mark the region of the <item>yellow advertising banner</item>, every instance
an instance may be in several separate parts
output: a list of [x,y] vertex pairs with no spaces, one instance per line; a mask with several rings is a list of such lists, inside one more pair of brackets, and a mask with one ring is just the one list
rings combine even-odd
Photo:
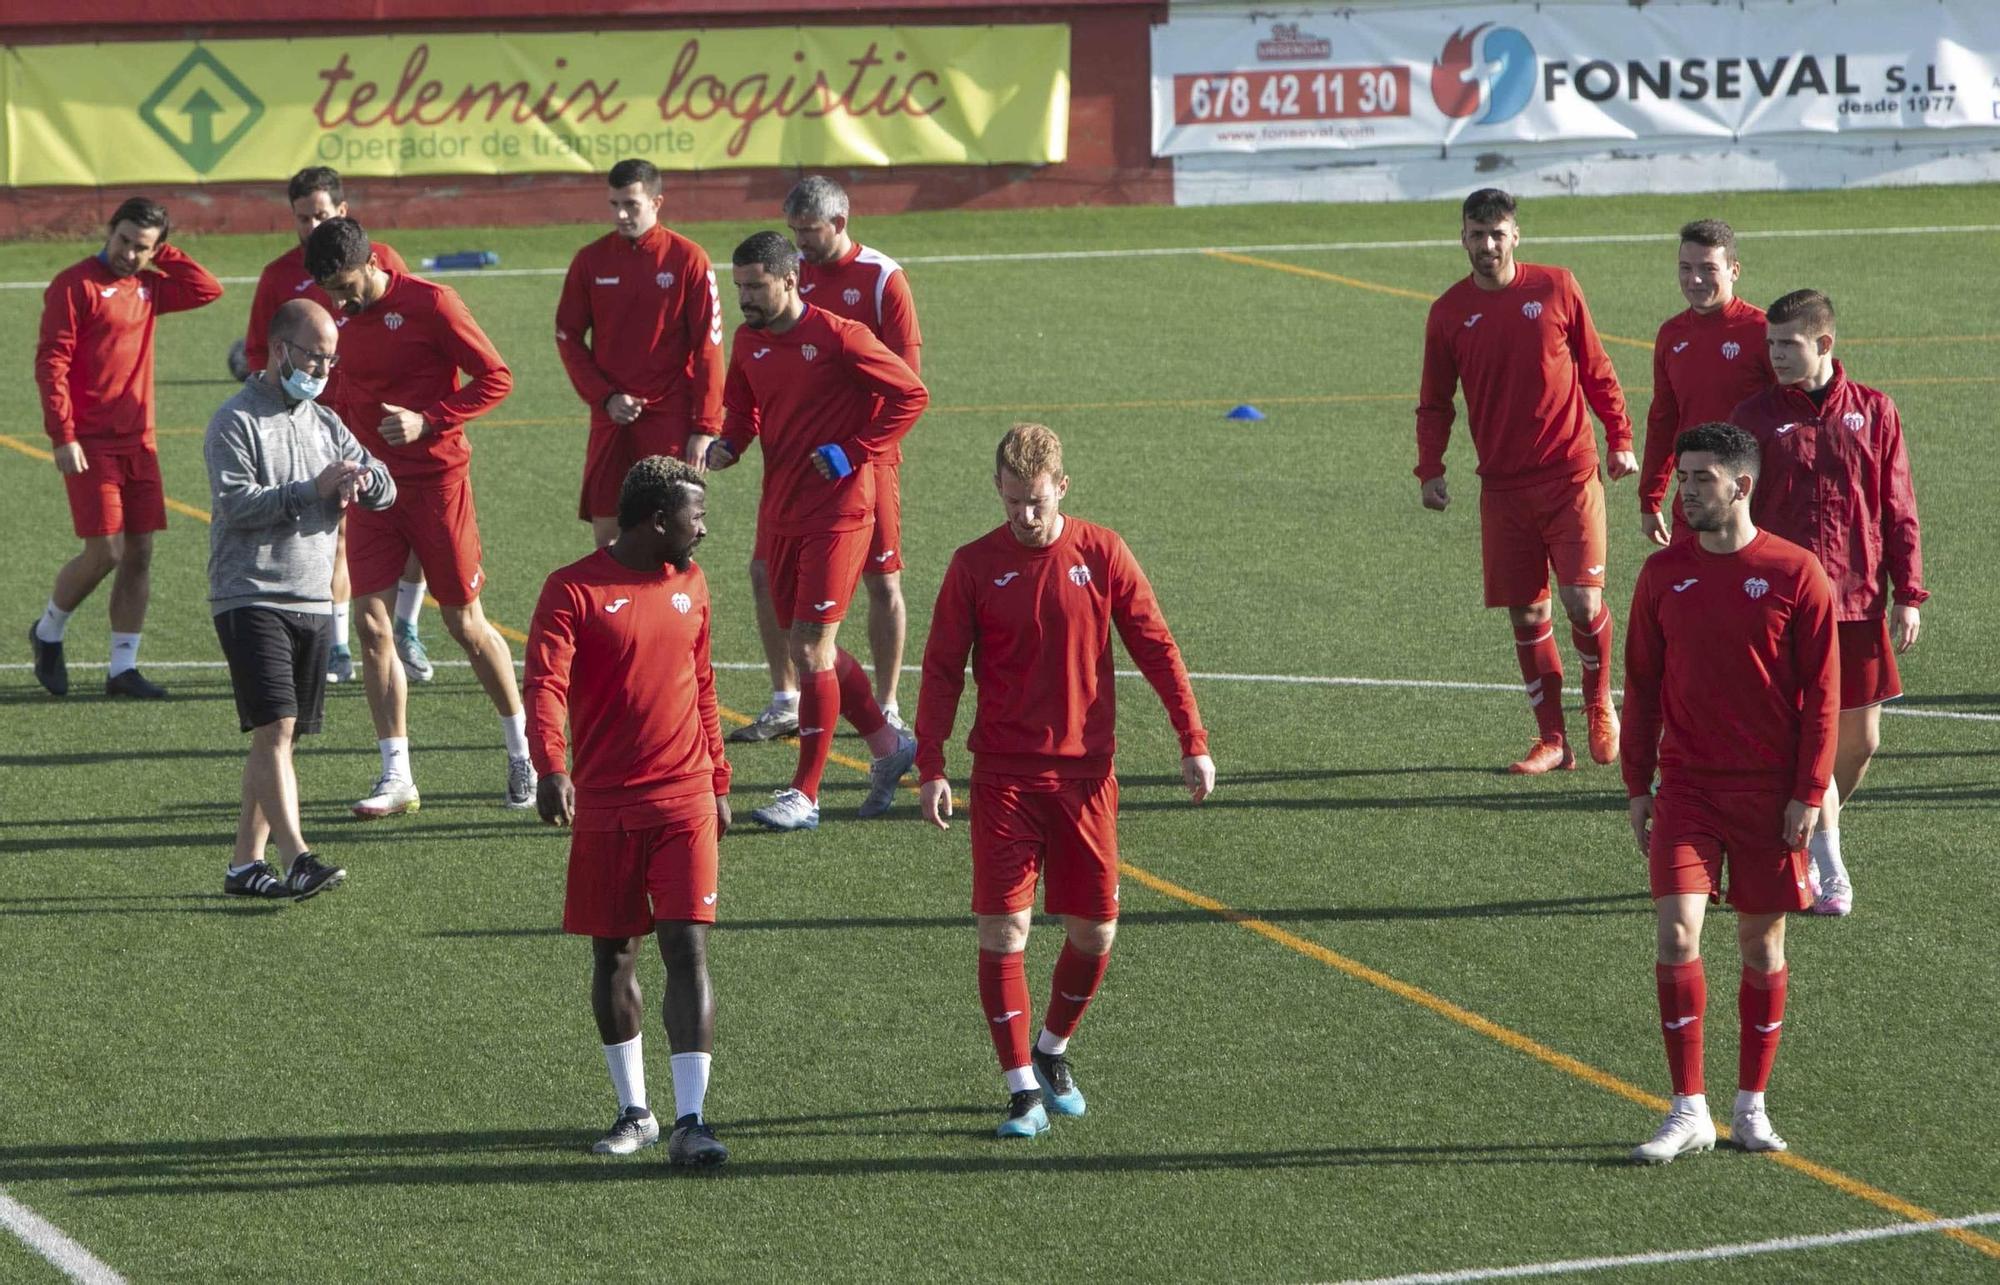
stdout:
[[738,29],[555,34],[415,35],[6,47],[0,81],[5,131],[0,159],[8,186],[276,180],[316,163],[356,176],[597,172],[624,158],[646,158],[664,170],[1060,162],[1067,152],[1069,34],[1066,25],[1003,26]]

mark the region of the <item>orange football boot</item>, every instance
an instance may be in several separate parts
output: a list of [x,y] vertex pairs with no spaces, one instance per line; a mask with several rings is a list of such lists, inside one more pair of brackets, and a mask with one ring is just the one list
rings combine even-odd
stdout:
[[1609,703],[1587,706],[1585,711],[1588,725],[1588,748],[1592,760],[1601,765],[1616,763],[1619,754],[1620,722],[1616,711]]
[[1537,740],[1522,759],[1510,765],[1508,770],[1511,774],[1524,775],[1537,775],[1557,770],[1566,771],[1575,769],[1576,762],[1566,740],[1557,742]]

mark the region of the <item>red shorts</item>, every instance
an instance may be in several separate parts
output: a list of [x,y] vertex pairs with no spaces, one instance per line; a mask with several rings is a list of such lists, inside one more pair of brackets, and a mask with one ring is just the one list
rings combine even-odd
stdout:
[[623,481],[634,462],[656,454],[682,458],[690,426],[682,414],[648,410],[630,425],[619,426],[602,414],[592,414],[579,507],[579,519],[610,518],[617,516]]
[[875,486],[876,502],[873,530],[864,574],[882,575],[901,571],[904,566],[901,550],[902,536],[899,467],[893,463],[879,462],[873,466],[876,470]]
[[848,531],[772,537],[765,561],[774,614],[780,627],[788,630],[796,619],[830,623],[843,619],[857,586],[869,545],[870,531],[865,527]]
[[1501,492],[1482,487],[1480,502],[1485,599],[1488,607],[1523,607],[1538,603],[1549,595],[1549,571],[1553,567],[1558,585],[1603,588],[1607,543],[1603,490],[1594,467],[1572,477]]
[[979,915],[1011,914],[1033,907],[1038,875],[1044,886],[1045,912],[1101,920],[1116,919],[1119,910],[1117,820],[1119,789],[1115,776],[1100,779],[976,778],[972,780],[970,821],[973,879],[972,910]]
[[649,934],[657,921],[715,922],[719,852],[715,803],[710,795],[576,815],[571,841],[563,922],[564,932],[602,938],[629,938]]
[[1726,899],[1738,912],[1758,914],[1807,910],[1812,904],[1806,876],[1806,851],[1789,849],[1781,837],[1789,796],[1782,792],[1665,790],[1655,797],[1649,855],[1650,886],[1653,898],[1676,894],[1704,894],[1715,902],[1724,899],[1724,867],[1727,863]]
[[87,468],[82,473],[63,476],[76,536],[85,538],[123,533],[152,533],[166,528],[166,508],[157,452],[149,447],[125,452],[93,447],[87,443],[83,446]]
[[1840,666],[1840,708],[1844,711],[1866,708],[1902,696],[1900,678],[1885,616],[1867,620],[1837,622],[1837,636]]
[[482,549],[469,477],[461,476],[399,484],[396,501],[388,510],[377,512],[356,506],[349,509],[347,555],[352,595],[360,597],[396,588],[410,553],[414,552],[426,577],[429,592],[444,606],[464,606],[477,597],[483,587]]

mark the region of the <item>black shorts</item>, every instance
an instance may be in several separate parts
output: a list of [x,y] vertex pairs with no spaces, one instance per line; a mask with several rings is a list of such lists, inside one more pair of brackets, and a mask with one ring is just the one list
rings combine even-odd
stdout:
[[246,732],[288,717],[296,719],[294,735],[312,734],[321,731],[332,629],[331,616],[264,607],[244,607],[216,614],[213,621],[229,668],[241,729]]

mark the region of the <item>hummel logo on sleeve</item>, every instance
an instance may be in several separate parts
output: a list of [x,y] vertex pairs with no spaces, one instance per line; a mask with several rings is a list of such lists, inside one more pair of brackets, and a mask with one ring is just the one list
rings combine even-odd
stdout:
[[992,582],[997,586],[1004,587],[1020,575],[1019,571],[1010,571]]
[[610,614],[615,614],[632,600],[627,597],[620,597],[614,601],[605,605],[605,611]]

